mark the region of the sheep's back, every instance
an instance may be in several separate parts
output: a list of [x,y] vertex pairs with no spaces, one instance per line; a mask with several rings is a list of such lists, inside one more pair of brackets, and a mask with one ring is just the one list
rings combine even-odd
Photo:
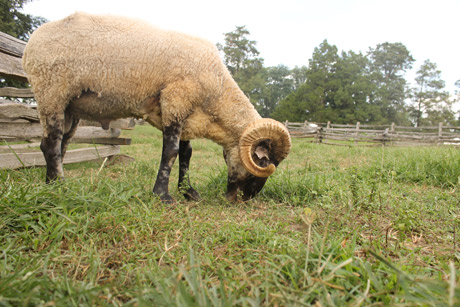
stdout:
[[[195,37],[171,31],[162,30],[139,20],[110,16],[95,16],[82,13],[77,13],[62,20],[45,24],[34,32],[29,41],[24,53],[23,66],[32,84],[36,83],[42,88],[58,84],[61,89],[65,87],[71,95],[78,95],[83,90],[90,90],[102,95],[106,93],[119,96],[127,102],[140,100],[161,90],[165,85],[188,78],[196,80],[203,85],[203,89],[212,92],[219,91],[227,72],[219,57],[216,47],[209,42]],[[47,85],[44,79],[49,80]]]

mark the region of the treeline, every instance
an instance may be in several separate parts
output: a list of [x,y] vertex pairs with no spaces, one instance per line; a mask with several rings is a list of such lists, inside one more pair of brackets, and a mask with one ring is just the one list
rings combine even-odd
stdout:
[[[224,44],[218,44],[218,48],[222,51],[225,63],[239,85],[263,117],[271,117],[279,120],[324,122],[331,121],[335,123],[354,123],[358,121],[362,123],[383,124],[395,123],[399,125],[436,125],[440,122],[450,125],[460,125],[460,114],[455,114],[451,106],[459,100],[459,96],[450,95],[445,89],[445,84],[435,63],[426,60],[416,72],[416,77],[411,88],[405,77],[405,72],[411,68],[415,60],[405,46],[401,43],[383,43],[369,49],[366,54],[349,51],[339,52],[338,48],[325,40],[314,50],[308,65],[291,69],[283,65],[272,67],[265,67],[256,47],[256,42],[248,39],[249,31],[244,27],[237,27],[234,31],[224,34]],[[460,80],[455,84],[460,88]]]
[[[22,12],[26,3],[34,0],[0,0],[0,31],[22,40],[27,41],[31,33],[42,24],[46,22],[45,18],[37,16],[33,16],[29,14],[25,14]],[[13,87],[23,88],[29,85],[25,82],[24,82],[9,78],[0,78],[0,87],[12,86]]]

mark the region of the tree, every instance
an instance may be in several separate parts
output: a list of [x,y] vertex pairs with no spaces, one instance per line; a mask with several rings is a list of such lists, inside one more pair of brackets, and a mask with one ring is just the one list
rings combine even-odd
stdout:
[[[1,31],[17,38],[28,41],[30,35],[33,31],[35,29],[46,21],[44,18],[21,13],[23,6],[30,0],[0,0],[0,31]],[[0,78],[0,87],[10,86],[19,87],[26,87],[28,83],[15,80]]]
[[338,122],[343,123],[353,123],[358,121],[364,123],[376,122],[381,121],[381,114],[376,106],[370,102],[370,98],[375,90],[375,85],[373,84],[368,70],[369,62],[368,58],[361,53],[350,52],[343,52],[337,64],[337,68],[335,76],[338,85],[337,90],[334,95],[334,108]]
[[388,123],[395,122],[399,124],[406,122],[406,114],[405,101],[409,96],[409,90],[404,75],[405,71],[411,68],[414,60],[407,48],[401,43],[387,43],[379,44],[374,49],[370,48],[368,54],[370,61],[370,68],[371,78],[375,84],[375,91],[370,101],[380,109],[382,123]]
[[283,100],[281,101],[273,114],[274,118],[279,120],[300,121],[308,120],[309,121],[319,121],[330,120],[331,116],[330,111],[333,105],[332,96],[335,86],[333,79],[334,74],[336,70],[336,64],[339,58],[337,47],[328,43],[325,39],[319,47],[315,47],[312,58],[309,61],[309,66],[305,73],[305,82]]
[[256,105],[264,88],[263,63],[263,59],[259,57],[259,52],[256,47],[256,42],[248,38],[250,33],[245,26],[237,26],[235,30],[224,34],[224,45],[220,44],[217,44],[218,49],[224,53],[224,62],[235,80],[243,92],[248,96],[252,103]]
[[258,100],[256,104],[256,108],[262,117],[269,117],[270,115],[275,109],[280,100],[287,96],[287,95],[293,91],[295,82],[291,74],[291,70],[287,67],[283,65],[279,65],[272,67],[264,68],[263,73],[264,81],[264,85]]
[[[460,79],[455,82],[455,86],[459,89],[455,90],[455,96],[453,100],[454,103],[460,103]],[[460,110],[457,110],[457,114],[456,123],[454,121],[454,125],[456,125],[460,126]]]
[[425,61],[416,72],[416,86],[412,90],[412,94],[413,104],[411,108],[411,115],[417,127],[422,124],[436,124],[439,122],[443,122],[448,123],[454,121],[454,113],[452,110],[452,105],[453,101],[450,101],[448,92],[444,91],[445,83],[440,77],[441,71],[437,69],[437,65],[429,60],[425,60]]
[[21,11],[26,3],[31,2],[31,0],[0,0],[0,31],[1,31],[17,38],[28,41],[29,36],[33,31],[35,29],[46,21],[44,18],[22,13]]
[[369,78],[368,68],[369,62],[364,55],[351,52],[343,52],[339,55],[337,47],[324,40],[314,51],[313,55],[305,72],[305,82],[280,102],[272,116],[278,120],[323,122],[330,121],[338,123],[347,123],[359,121],[367,122],[375,121],[379,114],[374,106],[369,104],[369,98],[373,91],[373,85]]
[[237,26],[235,30],[224,34],[225,45],[217,44],[218,49],[224,52],[224,62],[227,67],[235,79],[246,72],[253,75],[255,72],[259,72],[263,65],[263,59],[258,57],[259,53],[256,47],[256,41],[247,39],[250,33],[245,26]]
[[290,74],[292,79],[293,79],[293,84],[294,90],[298,88],[306,82],[307,78],[308,67],[307,66],[303,66],[299,67],[297,66],[292,69]]

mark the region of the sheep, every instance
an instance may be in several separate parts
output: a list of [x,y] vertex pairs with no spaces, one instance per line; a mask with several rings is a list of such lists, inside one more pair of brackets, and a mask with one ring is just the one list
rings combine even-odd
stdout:
[[140,20],[108,15],[92,15],[78,12],[61,20],[44,24],[32,34],[24,52],[23,67],[33,88],[43,129],[43,135],[40,147],[46,160],[46,183],[64,178],[62,162],[69,141],[76,131],[80,118],[99,121],[104,129],[108,129],[110,120],[129,117],[142,118],[163,132],[163,145],[161,159],[153,191],[163,202],[170,203],[176,202],[169,194],[169,177],[174,160],[179,156],[179,187],[184,187],[184,197],[189,200],[200,200],[200,195],[190,184],[187,174],[192,151],[190,139],[206,138],[222,145],[228,170],[227,199],[235,202],[239,190],[243,192],[243,201],[252,198],[261,190],[267,179],[290,151],[291,142],[288,130],[279,122],[261,117],[233,79],[221,59],[217,48],[206,40],[189,35],[160,29]]

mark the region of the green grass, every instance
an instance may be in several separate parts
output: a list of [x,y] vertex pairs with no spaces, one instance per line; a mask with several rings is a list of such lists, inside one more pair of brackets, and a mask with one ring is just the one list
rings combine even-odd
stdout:
[[293,140],[293,151],[269,180],[259,196],[249,202],[228,203],[223,196],[226,184],[226,169],[220,147],[206,140],[192,141],[194,149],[190,174],[192,185],[204,196],[201,202],[186,202],[177,190],[177,165],[173,171],[170,187],[171,193],[179,202],[175,205],[164,205],[151,193],[161,153],[161,137],[159,132],[148,126],[138,126],[134,131],[124,131],[124,137],[132,137],[133,145],[122,147],[122,152],[135,158],[136,162],[116,164],[100,169],[102,161],[65,166],[66,181],[48,185],[44,184],[44,168],[0,170],[0,306],[132,305],[137,306],[369,306],[393,305],[408,306],[454,306],[460,304],[459,269],[460,149],[444,147],[414,148],[379,148],[339,147],[306,143],[299,139]]

